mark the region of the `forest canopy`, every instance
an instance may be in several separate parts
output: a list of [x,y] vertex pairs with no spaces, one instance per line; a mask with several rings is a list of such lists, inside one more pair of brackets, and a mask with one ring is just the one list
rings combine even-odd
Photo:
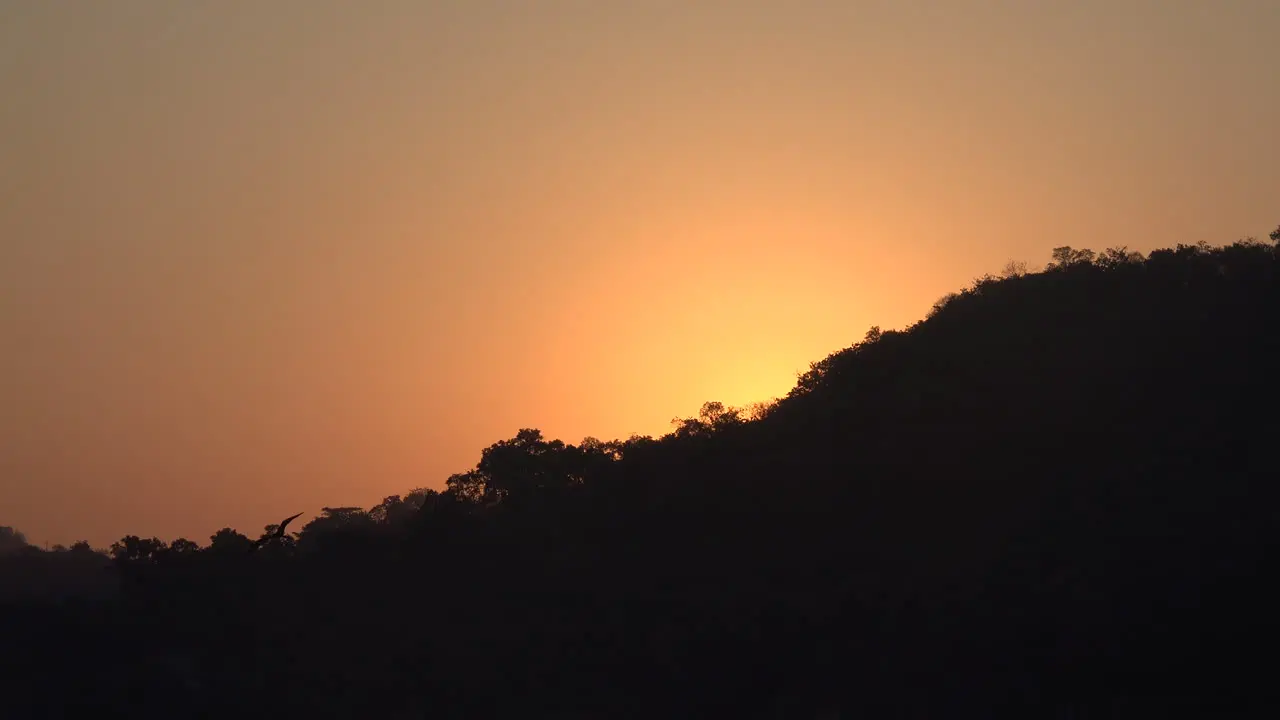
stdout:
[[[440,489],[416,488],[363,507],[325,507],[302,525],[219,530],[205,541],[128,536],[99,551],[85,543],[40,550],[14,528],[0,528],[0,635],[13,643],[6,675],[30,688],[61,685],[60,703],[134,709],[136,717],[175,717],[194,707],[219,718],[267,708],[329,717],[533,714],[697,717],[730,712],[754,717],[835,707],[868,712],[1004,707],[1171,708],[1267,686],[1249,652],[1275,640],[1275,622],[1262,587],[1275,568],[1276,368],[1280,366],[1280,232],[1269,241],[1248,239],[1222,247],[1183,245],[1150,252],[1054,248],[1042,271],[1015,262],[939,300],[924,319],[899,331],[872,327],[848,346],[812,364],[783,398],[740,409],[709,401],[662,436],[565,443],[526,427],[484,449],[474,466],[447,477]],[[76,660],[49,649],[41,637],[75,637]]]

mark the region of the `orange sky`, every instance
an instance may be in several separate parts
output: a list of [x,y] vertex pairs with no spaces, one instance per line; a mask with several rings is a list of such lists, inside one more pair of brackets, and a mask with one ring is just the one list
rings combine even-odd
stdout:
[[472,467],[483,447],[529,425],[566,440],[660,432],[710,398],[738,404],[784,394],[807,363],[861,338],[869,324],[898,328],[919,318],[938,297],[1015,258],[1041,264],[1055,245],[1138,248],[1265,234],[1280,221],[1280,4],[1272,0],[1077,0],[1059,3],[988,0],[651,0],[455,0],[188,0],[0,1],[0,525],[14,525],[36,542],[111,541],[127,533],[203,540],[225,524],[249,533],[296,511],[377,500]]

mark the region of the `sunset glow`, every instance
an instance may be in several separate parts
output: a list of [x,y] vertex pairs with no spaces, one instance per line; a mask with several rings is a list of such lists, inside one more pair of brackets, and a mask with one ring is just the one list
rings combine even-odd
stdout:
[[710,399],[737,406],[785,394],[809,363],[862,338],[869,326],[902,327],[922,318],[937,298],[1016,258],[1041,266],[1054,246],[1147,248],[1264,234],[1275,226],[1280,195],[1280,4],[1271,0],[1084,0],[1068,3],[866,0],[842,2],[490,1],[59,2],[0,0],[0,355],[0,524],[17,526],[34,542],[108,544],[126,532],[203,540],[229,522],[249,534],[298,510],[376,503],[387,495],[433,486],[476,463],[482,448],[527,426],[564,441],[660,433]]

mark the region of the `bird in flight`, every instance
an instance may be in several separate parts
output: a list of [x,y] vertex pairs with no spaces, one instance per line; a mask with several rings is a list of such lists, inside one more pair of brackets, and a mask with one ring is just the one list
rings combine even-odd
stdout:
[[302,513],[301,512],[284,519],[272,532],[266,533],[253,544],[251,551],[257,549],[263,545],[273,540],[283,537],[287,526],[290,522],[299,517]]

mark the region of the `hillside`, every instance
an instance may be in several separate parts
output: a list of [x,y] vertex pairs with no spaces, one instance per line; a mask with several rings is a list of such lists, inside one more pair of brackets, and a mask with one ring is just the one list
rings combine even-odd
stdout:
[[[239,717],[277,711],[312,717],[496,717],[513,713],[563,717],[808,717],[835,707],[851,717],[1050,714],[1072,708],[1147,714],[1202,703],[1268,703],[1267,649],[1277,637],[1267,579],[1276,568],[1276,368],[1280,368],[1280,227],[1271,240],[1134,253],[1056,248],[1045,271],[986,277],[939,302],[927,318],[901,331],[870,330],[863,340],[814,364],[785,398],[746,410],[709,403],[663,437],[565,444],[528,428],[486,450],[474,469],[450,477],[446,489],[389,498],[372,509],[329,508],[299,531],[250,551],[250,539],[227,528],[204,546],[127,537],[114,547],[112,597],[60,590],[57,601],[12,596],[0,624],[13,686],[46,691],[0,717],[62,716],[66,704],[130,707],[132,717]],[[0,574],[20,559],[26,573],[43,553],[32,550],[0,559]]]

